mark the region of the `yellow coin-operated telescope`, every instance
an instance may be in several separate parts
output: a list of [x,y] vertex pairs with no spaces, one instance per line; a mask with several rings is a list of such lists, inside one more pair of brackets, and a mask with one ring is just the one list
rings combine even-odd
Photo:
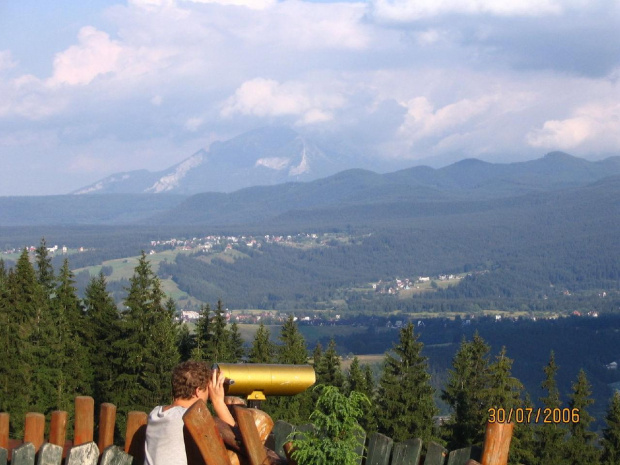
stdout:
[[214,370],[219,369],[226,379],[225,384],[225,395],[246,397],[249,406],[257,407],[261,401],[266,400],[266,396],[291,396],[303,392],[316,382],[315,369],[310,365],[262,364],[244,363],[235,364],[231,363],[219,363],[212,366]]

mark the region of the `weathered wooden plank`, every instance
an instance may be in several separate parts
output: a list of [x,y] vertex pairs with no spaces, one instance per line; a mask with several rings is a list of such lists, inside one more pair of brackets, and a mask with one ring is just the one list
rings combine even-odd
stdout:
[[8,450],[4,448],[0,448],[0,465],[7,465],[8,459]]
[[419,437],[415,439],[411,439],[398,443],[393,446],[391,465],[419,465],[422,449],[422,441]]
[[124,451],[134,457],[134,462],[140,464],[144,463],[144,448],[146,433],[146,428],[148,417],[145,412],[133,411],[128,413],[126,431]]
[[25,417],[24,443],[33,443],[36,453],[44,442],[45,419],[44,415],[40,413],[28,412]]
[[444,465],[448,451],[442,446],[434,442],[430,442],[427,447],[427,451],[424,463],[424,465]]
[[9,413],[4,412],[0,412],[0,448],[8,450],[9,448],[9,421],[10,417]]
[[35,465],[35,446],[31,443],[25,443],[20,446],[12,450],[12,456],[11,465]]
[[121,448],[117,446],[112,445],[105,448],[102,454],[101,458],[100,465],[132,465],[133,460],[132,456],[124,452]]
[[94,398],[87,396],[77,396],[75,400],[74,437],[74,445],[78,446],[87,443],[92,442],[94,437]]
[[[259,436],[264,445],[265,441],[266,443],[267,438],[273,429],[274,423],[272,419],[268,414],[261,410],[255,408],[251,408],[247,410],[252,414],[257,430],[258,428]],[[241,403],[236,405],[242,405]]]
[[283,447],[286,442],[288,442],[288,438],[295,429],[295,427],[289,423],[281,420],[275,421],[274,427],[272,431],[274,435],[274,451],[281,457],[286,457]]
[[190,433],[204,460],[207,465],[231,465],[221,436],[217,428],[216,424],[207,407],[202,400],[198,400],[185,412],[183,419],[186,429]]
[[369,437],[368,450],[368,454],[366,460],[366,465],[388,465],[390,462],[390,457],[393,444],[393,439],[379,433],[374,433]]
[[99,450],[95,442],[90,442],[72,447],[67,454],[65,465],[97,465],[99,454]]
[[447,465],[465,465],[468,460],[472,458],[472,447],[463,448],[449,452],[448,458]]
[[269,462],[267,460],[267,455],[255,424],[253,415],[247,408],[240,406],[232,406],[232,412],[234,417],[239,428],[242,440],[242,444],[250,464],[251,465],[262,465]]
[[63,447],[65,446],[67,421],[68,415],[66,411],[53,411],[51,415],[50,429],[49,436],[49,443]]
[[37,465],[60,465],[62,461],[63,447],[50,443],[46,443],[41,446],[38,455]]
[[97,444],[101,455],[108,446],[113,445],[114,437],[114,432],[116,417],[116,405],[109,403],[102,403],[100,407],[99,426],[99,435]]

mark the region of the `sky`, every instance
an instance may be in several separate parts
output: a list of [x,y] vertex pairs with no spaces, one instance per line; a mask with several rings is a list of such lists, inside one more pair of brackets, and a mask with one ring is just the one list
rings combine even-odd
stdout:
[[377,0],[340,2],[299,0],[168,0],[86,1],[0,0],[0,196],[65,194],[117,172],[141,169],[161,171],[217,140],[225,140],[252,129],[270,125],[288,125],[302,134],[339,144],[352,154],[376,159],[440,165],[463,158],[477,158],[500,163],[538,158],[555,149],[592,160],[620,154],[620,0]]

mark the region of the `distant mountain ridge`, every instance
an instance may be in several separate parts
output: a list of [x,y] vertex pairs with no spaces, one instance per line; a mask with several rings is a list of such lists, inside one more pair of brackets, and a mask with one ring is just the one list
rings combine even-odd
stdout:
[[[183,195],[167,187],[178,182],[172,171],[152,184],[146,183],[158,195],[148,194],[79,195],[32,197],[0,197],[0,226],[96,224],[206,225],[221,226],[267,223],[271,221],[290,222],[297,218],[329,218],[330,225],[345,221],[341,217],[343,209],[355,210],[362,218],[365,207],[375,212],[382,209],[400,211],[399,206],[408,205],[410,215],[450,211],[467,211],[489,208],[491,200],[516,198],[529,194],[575,189],[591,184],[611,176],[620,176],[620,157],[611,157],[600,161],[592,162],[559,152],[553,152],[540,159],[510,164],[495,164],[469,158],[440,169],[418,166],[384,174],[361,169],[349,169],[333,175],[306,182],[287,182],[275,185],[249,187],[228,193],[218,192]],[[198,162],[188,159],[186,165],[180,164],[174,173],[184,173],[183,179],[198,175],[190,165]],[[252,157],[256,150],[247,149],[245,167],[253,166]],[[148,172],[137,171],[129,179],[148,179]],[[122,180],[109,186],[108,192],[120,188]],[[300,166],[292,163],[288,170]]]
[[558,151],[537,160],[507,164],[495,164],[472,159],[464,160],[444,168],[436,169],[420,166],[385,174],[358,169],[344,171],[332,176],[305,183],[287,183],[282,185],[245,188],[232,193],[202,193],[187,198],[171,211],[154,216],[152,220],[159,224],[240,224],[264,221],[295,211],[307,211],[325,209],[336,209],[349,206],[392,205],[399,203],[435,205],[429,208],[445,209],[445,205],[468,201],[482,202],[491,200],[515,197],[538,192],[547,192],[584,186],[609,176],[620,175],[620,157],[613,157],[593,163]]
[[308,181],[329,175],[351,166],[350,160],[341,160],[327,153],[316,144],[292,130],[284,127],[267,127],[248,132],[227,141],[213,143],[208,151],[200,150],[181,162],[162,171],[156,172],[141,170],[114,174],[92,184],[76,190],[72,194],[142,193],[191,195],[202,192],[231,192],[243,188],[258,185],[271,185],[293,181]]

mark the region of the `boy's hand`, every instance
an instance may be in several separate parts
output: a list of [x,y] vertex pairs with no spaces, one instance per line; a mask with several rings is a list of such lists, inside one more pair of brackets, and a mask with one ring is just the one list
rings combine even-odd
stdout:
[[225,394],[224,385],[225,376],[218,370],[213,370],[211,379],[208,384],[209,396],[215,411],[218,417],[233,427],[235,422],[233,417],[224,402],[224,398]]

